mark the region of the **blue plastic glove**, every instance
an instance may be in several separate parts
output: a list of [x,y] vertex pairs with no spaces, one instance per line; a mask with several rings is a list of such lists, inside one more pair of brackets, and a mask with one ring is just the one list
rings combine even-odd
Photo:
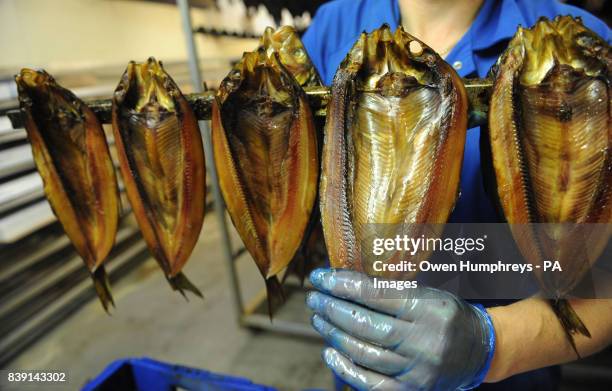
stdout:
[[495,333],[490,317],[482,306],[474,306],[448,292],[426,287],[413,288],[404,290],[399,298],[396,290],[393,298],[384,298],[386,293],[374,286],[372,278],[360,273],[346,270],[318,269],[311,272],[310,279],[315,288],[322,292],[309,292],[306,303],[315,313],[312,318],[313,327],[321,334],[331,347],[323,350],[323,359],[336,375],[358,390],[444,390],[471,389],[481,384],[490,366],[495,346]]

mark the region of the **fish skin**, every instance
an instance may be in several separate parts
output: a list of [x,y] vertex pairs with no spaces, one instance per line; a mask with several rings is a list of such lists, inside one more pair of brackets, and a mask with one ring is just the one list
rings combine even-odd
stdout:
[[35,162],[44,184],[44,191],[53,211],[76,250],[84,261],[94,282],[94,287],[106,312],[114,304],[103,263],[113,247],[118,227],[120,203],[116,176],[103,129],[92,110],[71,92],[57,84],[53,77],[44,71],[22,69],[15,79],[17,85],[21,109],[25,117],[25,125]]
[[[569,293],[581,280],[600,255],[611,236],[612,208],[612,131],[609,108],[612,101],[610,86],[612,58],[609,47],[602,39],[582,25],[581,19],[564,16],[549,20],[543,17],[530,29],[520,28],[491,72],[494,79],[489,116],[489,134],[498,198],[515,240],[526,261],[540,268],[534,269],[543,291],[557,298],[551,303],[577,353],[572,334],[579,333],[590,336],[588,330],[566,300],[558,299]],[[544,274],[541,267],[545,258],[559,260],[564,270],[562,275]],[[594,228],[580,227],[584,224],[599,224]]]
[[316,195],[318,171],[317,143],[312,114],[303,90],[282,64],[277,53],[261,48],[253,52],[245,53],[242,60],[222,83],[213,105],[212,116],[212,142],[221,191],[233,223],[267,283],[269,299],[279,294],[277,275],[287,266],[300,246],[312,212]]
[[183,294],[183,290],[188,290],[201,297],[200,292],[181,272],[198,239],[205,215],[206,179],[203,145],[196,117],[176,84],[163,68],[163,64],[150,57],[147,62],[141,64],[130,62],[113,96],[112,122],[122,176],[126,186],[127,195],[144,238],[151,252],[160,265],[172,287]]
[[303,44],[298,34],[292,26],[282,26],[275,30],[271,27],[267,27],[259,42],[259,47],[267,51],[268,55],[271,56],[275,53],[278,54],[280,62],[293,77],[299,85],[303,87],[316,86],[323,86],[322,81]]
[[[432,49],[399,28],[393,34],[387,25],[369,34],[363,33],[339,68],[334,78],[325,129],[321,182],[321,212],[325,239],[332,267],[354,269],[371,273],[368,257],[362,258],[362,242],[372,233],[367,230],[367,224],[428,224],[441,226],[447,220],[457,198],[467,124],[467,95],[459,77]],[[416,42],[414,54],[409,48],[412,41]],[[399,262],[400,253],[388,262]],[[429,254],[422,254],[423,259]]]

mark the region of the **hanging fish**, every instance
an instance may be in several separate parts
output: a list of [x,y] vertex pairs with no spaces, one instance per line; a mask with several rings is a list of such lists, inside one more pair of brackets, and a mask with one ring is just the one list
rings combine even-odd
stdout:
[[160,265],[173,289],[182,292],[186,289],[201,297],[200,291],[180,272],[188,259],[198,239],[205,213],[205,165],[202,141],[196,118],[188,103],[173,80],[165,71],[161,63],[150,57],[144,64],[130,62],[114,94],[112,109],[112,122],[122,176],[126,186],[127,195],[144,238],[150,250]]
[[[386,24],[369,34],[363,33],[340,66],[334,78],[325,129],[321,182],[321,210],[324,233],[332,267],[362,270],[373,274],[371,252],[364,249],[377,227],[384,226],[384,237],[393,237],[408,226],[423,230],[422,224],[431,224],[435,235],[447,220],[457,198],[467,125],[467,96],[461,80],[454,70],[428,46],[399,28],[393,34]],[[407,253],[396,253],[385,262],[400,262]],[[418,261],[424,259],[428,254],[423,253]],[[420,236],[420,232],[413,232],[414,237]]]
[[279,282],[276,277],[289,263],[300,246],[310,219],[317,191],[318,163],[317,144],[313,117],[303,90],[279,60],[277,52],[268,53],[264,47],[256,51],[244,54],[241,62],[223,81],[213,104],[212,119],[212,138],[215,162],[219,176],[220,187],[233,223],[266,281],[270,312],[273,306],[271,301],[281,295]]
[[120,203],[116,177],[103,129],[92,110],[71,92],[57,84],[53,77],[44,71],[24,69],[15,78],[19,95],[19,101],[24,115],[26,128],[36,166],[44,182],[44,192],[56,216],[78,253],[83,259],[92,277],[97,294],[105,310],[114,305],[103,263],[113,246],[118,226]]
[[[490,105],[489,122],[490,144],[499,200],[516,242],[525,259],[531,263],[545,293],[560,299],[574,289],[597,259],[610,239],[612,176],[612,161],[611,157],[612,135],[610,106],[612,102],[610,91],[612,57],[609,45],[582,24],[581,20],[565,16],[549,20],[543,17],[530,29],[520,28],[492,71],[494,83]],[[563,325],[574,348],[573,334],[580,333],[590,337],[589,331],[565,299],[552,300],[552,306]],[[542,268],[544,260],[559,260],[563,273],[545,273]],[[605,223],[595,227],[587,224]]]

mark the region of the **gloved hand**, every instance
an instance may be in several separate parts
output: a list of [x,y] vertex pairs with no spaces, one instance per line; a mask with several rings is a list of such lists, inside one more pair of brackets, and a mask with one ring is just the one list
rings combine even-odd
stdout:
[[310,275],[311,283],[321,292],[311,291],[307,297],[307,304],[314,312],[312,319],[313,326],[324,338],[331,347],[323,350],[323,358],[327,365],[344,381],[359,390],[444,390],[469,389],[478,386],[483,380],[490,366],[495,346],[495,333],[490,317],[482,306],[473,306],[448,292],[428,287],[409,288],[401,292],[401,299],[396,293],[393,298],[384,298],[384,292],[374,286],[373,279],[361,273],[346,270],[316,269]]

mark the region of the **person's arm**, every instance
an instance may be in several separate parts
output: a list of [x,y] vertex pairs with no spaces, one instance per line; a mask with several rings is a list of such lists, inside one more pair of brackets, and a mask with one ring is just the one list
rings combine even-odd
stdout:
[[[499,381],[516,374],[543,367],[570,362],[577,358],[559,321],[546,300],[535,298],[529,298],[507,306],[491,308],[487,309],[495,326],[496,342],[495,352],[491,366],[485,381],[490,382]],[[584,357],[592,354],[602,349],[612,343],[612,299],[595,299],[589,300],[583,299],[570,301],[573,308],[588,328],[591,334],[591,338],[576,334],[574,338],[578,352]]]

